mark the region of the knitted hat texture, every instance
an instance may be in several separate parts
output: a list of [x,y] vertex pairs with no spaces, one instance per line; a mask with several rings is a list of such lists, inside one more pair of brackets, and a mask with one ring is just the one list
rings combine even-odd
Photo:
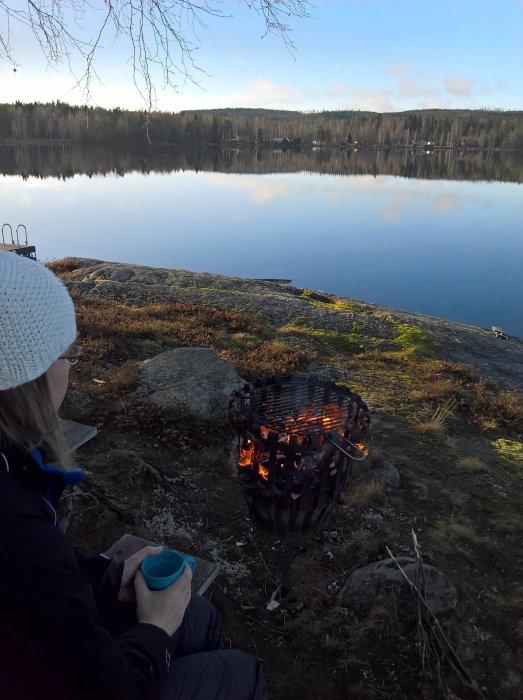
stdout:
[[59,279],[40,263],[10,252],[0,252],[0,390],[11,389],[35,379],[45,373],[73,342],[76,335],[75,313],[72,301],[66,288]]

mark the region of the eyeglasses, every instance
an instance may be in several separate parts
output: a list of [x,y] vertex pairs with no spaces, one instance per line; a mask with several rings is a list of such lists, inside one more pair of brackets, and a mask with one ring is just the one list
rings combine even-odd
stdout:
[[76,365],[84,354],[82,348],[76,345],[71,345],[66,351],[63,355],[61,355],[59,359],[63,359],[71,366]]

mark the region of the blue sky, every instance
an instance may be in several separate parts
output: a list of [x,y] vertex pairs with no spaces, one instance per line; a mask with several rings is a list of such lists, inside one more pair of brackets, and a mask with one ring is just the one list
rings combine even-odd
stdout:
[[[176,90],[162,90],[161,76],[157,76],[157,108],[170,111],[238,106],[309,110],[338,109],[366,109],[388,111],[430,107],[523,109],[523,0],[315,0],[310,9],[310,18],[290,20],[295,28],[291,36],[296,48],[292,54],[276,36],[263,36],[263,21],[240,0],[224,0],[221,6],[227,18],[208,18],[207,27],[198,29],[198,37],[190,36],[197,46],[197,63],[206,73],[197,74],[200,87],[181,81]],[[0,62],[0,101],[61,101],[79,104],[86,101],[65,65],[58,71],[47,67],[29,31],[13,29],[12,43],[18,65],[15,73],[7,62]],[[130,47],[107,36],[104,41],[106,48],[97,55],[96,68],[102,82],[93,84],[91,104],[105,107],[144,108],[144,102],[132,83],[129,61]],[[93,35],[100,14],[95,7],[103,4],[94,0],[95,10],[86,12],[81,20],[84,39]],[[10,5],[26,5],[22,0],[12,0]],[[0,12],[0,30],[5,28],[4,18]],[[73,59],[73,71],[80,72]]]

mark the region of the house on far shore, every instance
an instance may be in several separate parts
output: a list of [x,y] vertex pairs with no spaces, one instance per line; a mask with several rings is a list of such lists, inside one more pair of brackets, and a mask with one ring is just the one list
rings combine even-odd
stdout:
[[414,140],[410,145],[411,147],[418,148],[432,148],[436,145],[434,141],[418,140]]

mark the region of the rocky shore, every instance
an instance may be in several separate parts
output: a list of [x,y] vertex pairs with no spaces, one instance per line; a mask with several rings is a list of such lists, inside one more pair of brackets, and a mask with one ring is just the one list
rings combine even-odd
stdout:
[[443,359],[471,365],[481,376],[490,381],[500,381],[512,388],[523,388],[523,340],[513,337],[503,340],[496,338],[489,330],[424,315],[342,298],[323,293],[306,293],[302,290],[285,284],[172,269],[157,268],[89,259],[67,258],[71,270],[63,275],[69,289],[82,294],[138,306],[157,303],[189,301],[260,314],[267,324],[280,328],[298,318],[303,326],[341,333],[351,333],[357,323],[359,334],[364,337],[386,340],[395,337],[391,322],[416,326],[429,335],[438,348],[438,355]]

